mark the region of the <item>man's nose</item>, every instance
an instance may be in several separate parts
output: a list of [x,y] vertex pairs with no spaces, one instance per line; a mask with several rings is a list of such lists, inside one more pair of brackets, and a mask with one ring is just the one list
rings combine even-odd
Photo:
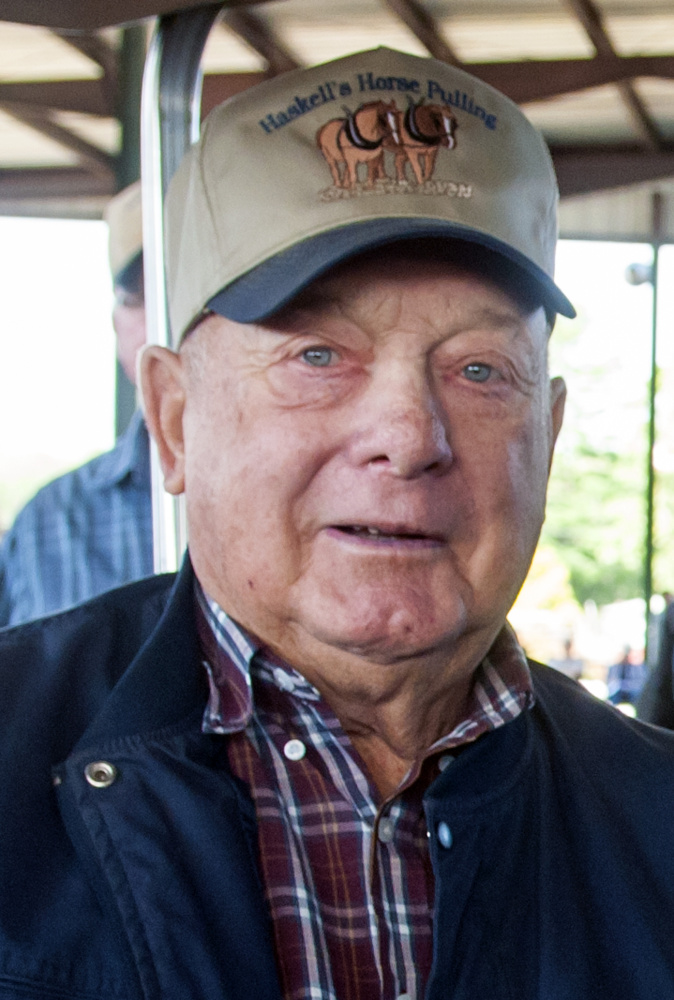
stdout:
[[389,371],[373,379],[359,407],[357,430],[353,456],[358,464],[377,465],[401,478],[410,479],[423,474],[442,475],[447,471],[454,459],[449,441],[446,417],[427,379],[423,374],[404,370],[397,372]]

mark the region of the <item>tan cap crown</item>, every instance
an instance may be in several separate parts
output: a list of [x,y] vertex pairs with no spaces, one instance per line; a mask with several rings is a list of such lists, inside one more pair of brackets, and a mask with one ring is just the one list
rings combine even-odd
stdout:
[[108,248],[110,269],[114,281],[116,282],[129,265],[133,263],[143,249],[142,228],[141,183],[137,181],[116,194],[108,203],[104,211],[104,218],[109,228]]
[[459,69],[435,60],[381,48],[279,76],[235,97],[214,110],[206,121],[200,141],[189,151],[172,182],[167,199],[166,228],[170,319],[175,343],[208,306],[243,322],[261,318],[280,306],[325,269],[366,247],[412,236],[437,235],[477,243],[510,260],[540,291],[541,302],[553,311],[574,315],[572,306],[552,281],[557,230],[557,186],[551,160],[542,138],[515,104],[487,85]]

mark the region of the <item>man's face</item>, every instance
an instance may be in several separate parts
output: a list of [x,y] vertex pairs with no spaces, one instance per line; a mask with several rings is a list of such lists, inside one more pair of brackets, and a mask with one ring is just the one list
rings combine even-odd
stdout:
[[142,285],[139,290],[129,290],[122,286],[118,285],[114,288],[115,300],[113,308],[112,319],[117,341],[117,355],[121,365],[131,383],[135,386],[137,379],[137,360],[138,352],[146,342],[146,313]]
[[298,665],[328,646],[384,664],[463,642],[487,648],[502,624],[526,574],[542,524],[549,464],[563,409],[563,384],[546,375],[546,323],[541,309],[528,316],[511,297],[483,277],[449,264],[404,258],[397,252],[384,252],[344,265],[316,283],[281,314],[257,325],[241,325],[214,315],[190,335],[181,352],[185,380],[184,473],[192,561],[203,587],[230,615]]

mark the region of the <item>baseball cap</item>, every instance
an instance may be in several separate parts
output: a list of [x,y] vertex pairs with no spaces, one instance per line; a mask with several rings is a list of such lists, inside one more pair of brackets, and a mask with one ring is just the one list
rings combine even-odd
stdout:
[[138,181],[127,187],[110,199],[105,208],[103,216],[109,228],[108,248],[109,264],[114,284],[132,288],[137,283],[141,275],[143,242],[142,237],[142,218],[141,185]]
[[214,311],[239,322],[256,322],[278,310],[319,275],[349,257],[384,244],[422,237],[459,241],[484,248],[536,295],[549,312],[576,315],[570,302],[554,282],[558,190],[551,159],[544,141],[515,103],[470,74],[437,60],[379,48],[278,76],[227,101],[208,115],[199,142],[188,152],[171,183],[167,197],[166,224],[169,314],[175,344],[205,311]]

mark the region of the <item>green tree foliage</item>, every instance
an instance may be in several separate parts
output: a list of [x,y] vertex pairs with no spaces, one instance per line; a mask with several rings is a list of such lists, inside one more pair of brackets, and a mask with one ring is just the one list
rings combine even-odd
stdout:
[[552,548],[567,568],[574,595],[581,605],[591,599],[599,605],[643,594],[643,478],[640,455],[633,450],[626,454],[597,449],[583,434],[573,447],[560,452],[557,457],[549,494],[548,512],[540,543]]
[[[564,375],[569,389],[565,421],[555,457],[549,491],[547,517],[540,543],[551,547],[568,570],[574,597],[582,604],[591,599],[598,605],[643,596],[643,558],[645,523],[647,365],[630,365],[630,360],[608,351],[599,356],[591,340],[598,332],[582,315],[576,323],[560,322],[552,341],[552,373]],[[634,348],[648,352],[648,340],[641,340]]]

